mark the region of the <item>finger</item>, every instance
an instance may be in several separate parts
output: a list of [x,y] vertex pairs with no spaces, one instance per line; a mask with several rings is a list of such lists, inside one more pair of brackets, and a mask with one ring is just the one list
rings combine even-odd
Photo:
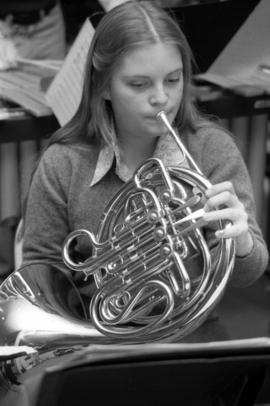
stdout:
[[227,190],[226,191],[220,192],[220,193],[209,198],[208,198],[204,207],[205,211],[210,211],[222,205],[224,205],[230,207],[241,207],[241,203],[238,198],[235,194]]
[[214,224],[212,223],[218,224],[219,221],[229,221],[222,230],[217,230],[215,234],[217,238],[232,238],[237,237],[244,233],[248,231],[248,216],[246,212],[240,209],[227,208],[222,210],[217,210],[210,212],[204,213],[203,219],[210,224]]
[[227,224],[225,228],[221,230],[217,230],[215,233],[216,237],[219,238],[236,238],[245,233],[248,231],[248,227],[246,223],[240,222],[235,222],[234,224],[230,223],[231,224]]
[[203,216],[203,220],[209,223],[214,221],[223,220],[227,220],[233,223],[240,222],[247,223],[247,221],[248,217],[246,212],[240,207],[238,208],[234,208],[228,207],[228,208],[217,210],[210,211],[206,212]]
[[224,181],[226,182],[223,182],[213,185],[205,191],[206,196],[209,197],[209,198],[225,191],[232,192],[230,193],[235,194],[234,186],[233,186],[232,182],[228,181]]

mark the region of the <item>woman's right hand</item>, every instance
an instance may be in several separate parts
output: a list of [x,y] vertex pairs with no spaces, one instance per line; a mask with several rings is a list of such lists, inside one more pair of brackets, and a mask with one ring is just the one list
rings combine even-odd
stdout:
[[243,204],[239,199],[231,182],[226,181],[211,186],[211,188],[207,189],[205,193],[207,200],[204,207],[205,211],[204,220],[209,224],[210,224],[219,220],[228,220],[230,223],[230,227],[227,227],[222,230],[216,231],[216,238],[235,238],[236,244],[236,254],[239,256],[245,256],[249,254],[253,247],[253,240],[249,231],[248,215]]

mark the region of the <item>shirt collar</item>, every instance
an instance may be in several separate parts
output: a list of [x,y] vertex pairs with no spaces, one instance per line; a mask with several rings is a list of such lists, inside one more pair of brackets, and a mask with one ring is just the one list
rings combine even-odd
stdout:
[[[115,171],[119,178],[125,182],[131,179],[133,175],[126,166],[123,162],[121,162],[119,151],[117,145],[112,146],[107,144],[101,148],[98,158],[97,163],[93,177],[90,184],[91,187],[98,183],[108,172],[111,168],[115,158],[116,160],[116,164]],[[187,160],[183,156],[182,152],[179,148],[175,141],[170,134],[166,134],[159,138],[154,152],[153,157],[158,158],[162,160],[165,166],[180,166],[189,167]]]

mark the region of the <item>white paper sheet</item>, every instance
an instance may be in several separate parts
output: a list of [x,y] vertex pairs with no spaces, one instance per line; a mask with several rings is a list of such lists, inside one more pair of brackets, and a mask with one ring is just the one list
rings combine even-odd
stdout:
[[89,19],[87,19],[83,25],[68,53],[61,68],[54,78],[47,91],[45,96],[48,104],[58,120],[61,126],[68,122],[76,112],[79,104],[82,92],[83,77],[84,67],[87,55],[94,33],[94,29]]

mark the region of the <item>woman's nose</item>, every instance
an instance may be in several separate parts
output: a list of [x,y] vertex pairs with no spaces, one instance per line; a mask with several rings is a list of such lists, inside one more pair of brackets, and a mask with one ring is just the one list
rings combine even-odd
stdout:
[[150,97],[150,104],[153,105],[165,105],[168,100],[168,95],[163,85],[162,85],[155,87],[155,88],[151,94]]

